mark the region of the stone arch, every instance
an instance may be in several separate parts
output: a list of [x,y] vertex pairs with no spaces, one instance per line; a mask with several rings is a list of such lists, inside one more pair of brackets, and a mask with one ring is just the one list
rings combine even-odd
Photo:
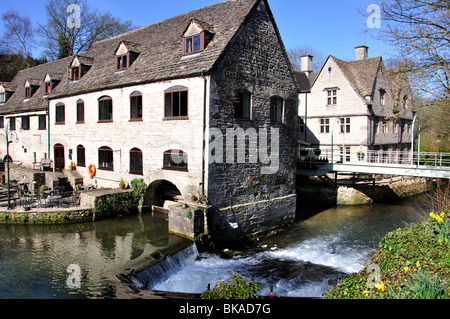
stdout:
[[167,204],[167,201],[175,201],[175,197],[182,195],[178,187],[174,184],[167,180],[156,180],[149,185],[145,194],[143,203],[142,207],[143,211],[151,211],[153,206],[164,208],[165,204]]

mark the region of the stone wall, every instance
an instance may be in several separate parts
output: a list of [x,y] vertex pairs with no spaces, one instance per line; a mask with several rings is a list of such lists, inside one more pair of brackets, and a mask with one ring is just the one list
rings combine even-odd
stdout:
[[[294,220],[295,210],[295,186],[298,98],[297,90],[291,71],[289,61],[285,56],[283,44],[278,37],[276,28],[264,6],[259,6],[253,10],[224,56],[211,75],[211,93],[209,121],[210,127],[220,130],[225,137],[227,130],[240,130],[247,133],[256,131],[256,134],[239,134],[234,144],[234,162],[224,159],[223,163],[218,162],[208,163],[208,202],[215,208],[209,212],[208,223],[218,228],[229,229],[229,224],[237,224],[239,229],[246,233],[253,233],[271,229]],[[241,121],[236,119],[234,106],[238,92],[244,90],[251,92],[251,113],[250,120]],[[270,116],[271,97],[280,96],[284,102],[283,123],[272,123]],[[261,169],[269,165],[263,163],[261,150],[266,142],[267,154],[279,157],[276,172],[265,174]],[[250,161],[249,154],[250,143],[258,143],[259,157],[257,161]],[[241,142],[246,148],[245,162],[238,163],[237,154]],[[262,131],[267,130],[267,141],[263,139]],[[277,141],[275,131],[279,130],[279,138]],[[229,147],[223,140],[224,150]],[[276,142],[272,145],[272,136]]]

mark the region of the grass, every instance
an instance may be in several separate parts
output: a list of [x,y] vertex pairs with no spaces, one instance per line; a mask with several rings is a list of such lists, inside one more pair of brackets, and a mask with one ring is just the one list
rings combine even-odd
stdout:
[[[345,276],[334,288],[325,294],[324,299],[443,299],[449,299],[450,295],[449,285],[450,281],[450,234],[447,226],[450,221],[448,209],[439,214],[434,214],[428,219],[403,229],[399,229],[389,233],[380,242],[378,252],[372,256],[367,267],[358,273]],[[439,215],[445,218],[435,218]]]

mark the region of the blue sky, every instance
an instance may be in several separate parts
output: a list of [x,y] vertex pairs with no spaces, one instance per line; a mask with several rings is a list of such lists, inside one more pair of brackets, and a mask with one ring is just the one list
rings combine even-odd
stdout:
[[[371,35],[376,35],[380,29],[367,29],[369,33],[365,34],[366,18],[357,11],[364,12],[368,6],[376,0],[268,0],[285,45],[287,49],[297,46],[307,45],[315,48],[325,57],[330,54],[344,60],[354,60],[354,47],[363,44],[369,46],[369,57],[382,55],[384,59],[394,56],[388,45],[383,42],[373,39]],[[166,0],[162,1],[148,0],[88,0],[89,7],[102,11],[109,11],[115,16],[119,17],[123,20],[131,20],[135,25],[143,26],[169,18],[176,15],[208,5],[220,2],[220,0],[198,0],[194,1],[178,0]],[[46,24],[45,0],[0,0],[0,14],[9,9],[13,9],[23,15],[28,15],[35,26],[37,22]],[[35,58],[39,56],[42,50],[38,46],[34,51]],[[4,31],[3,26],[0,22],[0,32]]]

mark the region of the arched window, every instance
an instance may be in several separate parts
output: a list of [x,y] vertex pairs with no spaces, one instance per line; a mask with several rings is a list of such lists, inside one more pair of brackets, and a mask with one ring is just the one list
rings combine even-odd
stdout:
[[143,174],[143,158],[142,151],[138,148],[134,148],[130,150],[130,174],[144,175]]
[[65,122],[65,105],[62,103],[58,103],[55,107],[55,124],[64,124]]
[[99,122],[112,122],[113,120],[113,102],[111,97],[107,96],[103,96],[98,100],[99,112]]
[[98,156],[99,162],[98,168],[104,170],[114,170],[113,151],[112,149],[106,146],[104,146],[99,148],[98,152]]
[[283,118],[284,110],[283,112],[284,103],[283,99],[281,97],[277,96],[273,96],[272,98],[271,96],[270,112],[271,122],[276,123],[281,123],[283,122]]
[[77,116],[76,122],[79,123],[84,123],[85,121],[85,120],[84,101],[80,99],[81,100],[78,100],[76,104]]
[[85,155],[85,149],[83,145],[78,145],[77,148],[77,166],[84,167],[86,166]]
[[188,119],[188,88],[183,86],[175,86],[165,90],[165,111],[164,115],[165,119]]
[[133,120],[142,120],[142,110],[143,108],[142,103],[143,105],[142,93],[138,91],[134,91],[130,96],[130,119]]
[[164,151],[163,162],[163,169],[171,170],[186,171],[188,170],[188,154],[180,150],[169,150],[165,152]]

